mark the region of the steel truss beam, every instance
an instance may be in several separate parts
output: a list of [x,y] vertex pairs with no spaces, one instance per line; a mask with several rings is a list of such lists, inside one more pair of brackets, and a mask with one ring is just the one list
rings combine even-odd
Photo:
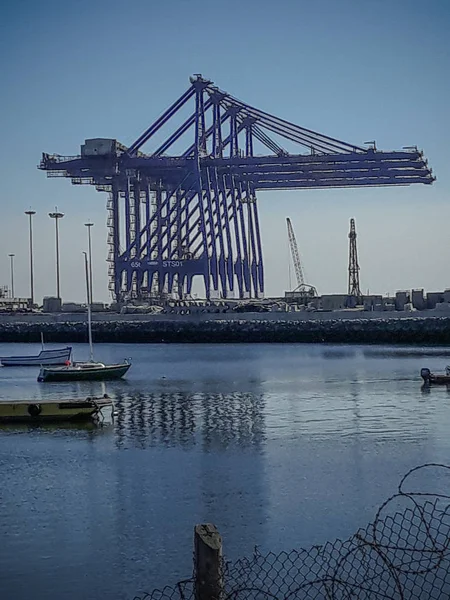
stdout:
[[[92,184],[99,191],[108,191],[108,229],[110,290],[116,300],[166,295],[182,298],[191,295],[194,277],[202,276],[206,297],[261,297],[264,292],[264,276],[261,239],[256,191],[267,189],[299,189],[404,185],[416,183],[430,184],[435,180],[422,153],[415,149],[398,152],[380,152],[373,148],[365,149],[296,125],[246,104],[213,86],[211,82],[198,75],[191,78],[189,89],[127,148],[112,139],[108,151],[92,151],[98,140],[87,140],[80,156],[70,157],[44,154],[39,168],[46,170],[49,177],[61,176],[70,178],[74,184]],[[172,124],[174,118],[190,105],[191,109],[180,125],[172,129],[153,151],[142,152],[142,148],[153,141],[155,135]],[[188,144],[183,151],[167,157],[167,152],[187,140]],[[300,145],[302,152],[290,153],[281,144]]]

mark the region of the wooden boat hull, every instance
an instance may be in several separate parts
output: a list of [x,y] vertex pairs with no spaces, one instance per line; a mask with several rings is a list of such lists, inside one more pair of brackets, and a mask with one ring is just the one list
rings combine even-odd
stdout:
[[38,377],[38,382],[52,382],[75,381],[102,381],[120,379],[126,374],[130,367],[130,363],[124,363],[124,364],[101,367],[96,366],[91,368],[83,366],[83,368],[63,367],[52,369],[42,368]]
[[37,367],[42,366],[51,366],[64,365],[71,359],[72,347],[66,347],[66,348],[47,350],[42,350],[38,355],[32,356],[18,356],[0,357],[0,361],[1,365],[6,367],[17,366],[33,366]]
[[101,399],[92,399],[88,398],[83,401],[74,400],[57,402],[53,401],[41,402],[26,401],[14,402],[0,402],[0,423],[19,423],[30,422],[34,423],[72,421],[77,422],[84,421],[95,420],[102,409],[108,406],[112,406],[112,402],[103,398]]

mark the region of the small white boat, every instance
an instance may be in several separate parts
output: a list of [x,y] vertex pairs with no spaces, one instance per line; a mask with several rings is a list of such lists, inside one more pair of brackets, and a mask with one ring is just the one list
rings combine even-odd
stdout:
[[41,366],[64,365],[71,361],[72,347],[67,347],[65,348],[42,350],[38,355],[0,357],[0,364],[5,367],[10,366]]

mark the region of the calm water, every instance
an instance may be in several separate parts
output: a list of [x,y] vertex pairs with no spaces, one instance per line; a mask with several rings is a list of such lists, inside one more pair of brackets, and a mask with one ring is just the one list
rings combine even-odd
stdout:
[[[0,369],[0,400],[83,397],[106,392],[115,397],[118,414],[114,424],[99,428],[88,426],[1,426],[0,431],[0,594],[2,599],[132,599],[135,594],[191,575],[192,528],[196,522],[214,521],[223,535],[227,557],[236,558],[252,551],[255,544],[276,551],[348,536],[372,519],[377,505],[394,492],[399,479],[409,468],[425,462],[450,462],[450,393],[443,387],[424,394],[418,374],[422,365],[438,370],[450,363],[450,351],[439,349],[289,345],[97,345],[97,358],[106,361],[132,357],[133,364],[126,381],[104,384],[37,384],[35,368]],[[38,345],[0,345],[0,354],[32,353]],[[87,347],[75,346],[76,359],[87,357]],[[439,484],[429,477],[419,484],[429,489]]]

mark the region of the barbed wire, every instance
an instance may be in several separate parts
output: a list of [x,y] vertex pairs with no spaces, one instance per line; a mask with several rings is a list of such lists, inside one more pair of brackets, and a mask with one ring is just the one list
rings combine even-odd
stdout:
[[[222,561],[222,600],[280,600],[309,599],[313,600],[382,599],[416,600],[450,598],[450,466],[436,463],[427,463],[411,469],[400,481],[397,492],[385,501],[377,510],[374,521],[345,541],[337,540],[305,549],[262,554],[257,546],[252,556],[240,559],[235,562]],[[138,596],[133,600],[189,600],[195,597],[195,582],[192,578],[178,583],[176,587],[168,587]],[[430,476],[433,469],[437,471],[432,476],[449,491],[408,491],[409,484],[413,485],[414,475],[421,474],[422,478]]]

